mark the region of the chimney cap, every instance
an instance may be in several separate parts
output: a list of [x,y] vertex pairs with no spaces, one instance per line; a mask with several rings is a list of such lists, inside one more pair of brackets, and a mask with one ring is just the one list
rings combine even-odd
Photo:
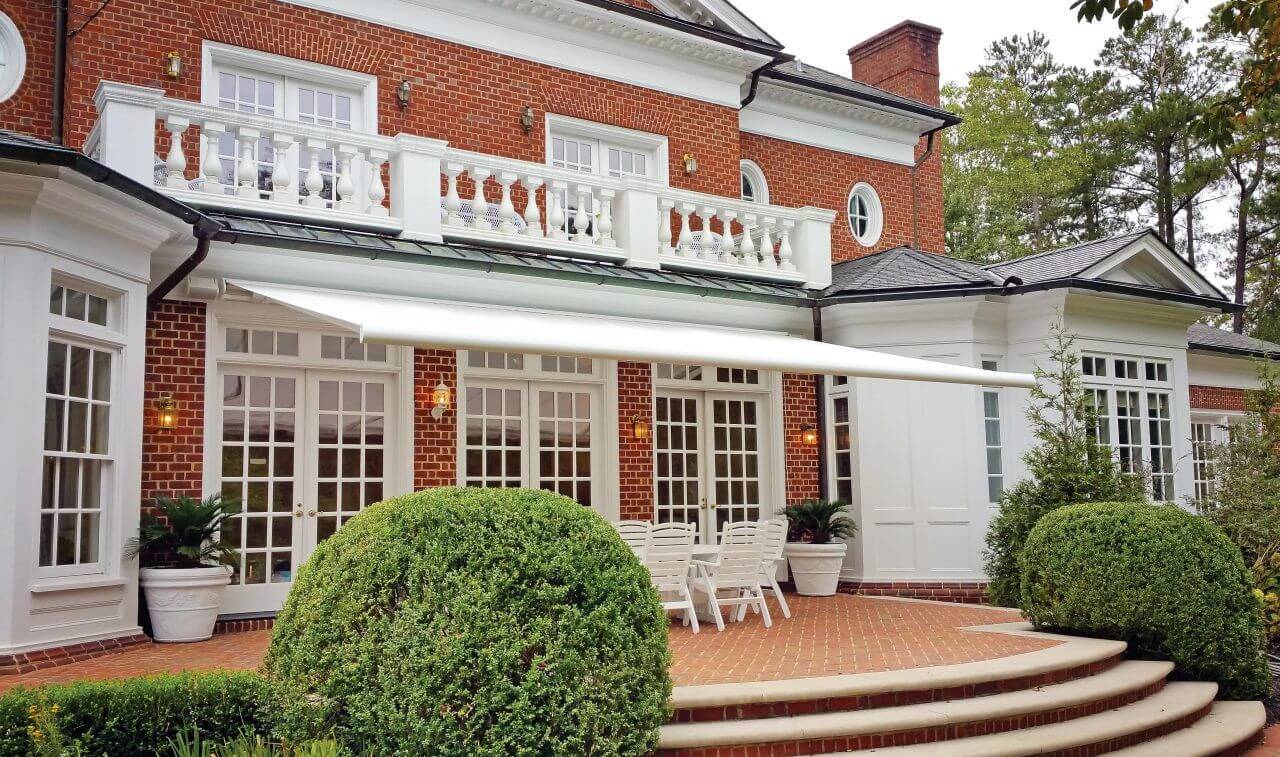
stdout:
[[862,41],[855,44],[849,48],[848,53],[851,56],[861,52],[865,52],[887,41],[891,38],[912,32],[922,33],[937,38],[944,34],[941,28],[913,20],[907,19],[881,31]]

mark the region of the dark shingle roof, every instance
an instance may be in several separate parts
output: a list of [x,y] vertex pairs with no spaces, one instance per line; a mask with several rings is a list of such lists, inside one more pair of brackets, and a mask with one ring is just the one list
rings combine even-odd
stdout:
[[987,270],[1004,279],[1014,275],[1027,284],[1076,276],[1140,238],[1152,232],[1147,230],[1135,232],[1030,255],[1010,261],[986,266]]
[[776,66],[763,72],[764,77],[815,87],[830,92],[835,92],[893,107],[899,107],[909,111],[940,119],[949,124],[959,123],[960,118],[954,114],[939,108],[797,60],[783,62]]
[[1204,324],[1192,324],[1188,331],[1188,349],[1250,356],[1280,358],[1280,344],[1266,341],[1228,331]]
[[999,287],[1003,282],[999,277],[970,262],[941,255],[918,251],[908,247],[896,247],[849,261],[834,264],[832,272],[832,283],[824,293],[828,295],[838,294],[956,288],[961,287]]

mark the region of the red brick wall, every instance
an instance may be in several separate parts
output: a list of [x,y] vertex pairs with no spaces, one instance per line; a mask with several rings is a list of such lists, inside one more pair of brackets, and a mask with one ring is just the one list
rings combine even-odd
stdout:
[[1191,385],[1189,389],[1190,399],[1190,406],[1193,410],[1200,409],[1235,411],[1246,411],[1245,390],[1238,388]]
[[910,21],[905,21],[852,47],[849,51],[852,75],[855,79],[931,105],[939,105],[939,78],[938,49],[941,33],[940,29]]
[[[810,205],[838,210],[832,229],[832,254],[835,261],[849,260],[875,251],[913,243],[911,167],[746,133],[740,135],[743,157],[755,161],[765,173],[771,202],[786,206]],[[941,253],[944,247],[941,161],[935,141],[935,152],[919,170],[920,230],[920,249]],[[877,191],[883,207],[883,230],[879,242],[872,248],[864,247],[854,239],[848,223],[847,206],[849,192],[857,182],[867,182]]]
[[[413,417],[414,427],[413,486],[414,490],[440,486],[450,486],[457,484],[456,459],[456,437],[458,404],[456,370],[456,352],[449,350],[414,349],[414,400]],[[454,393],[451,406],[438,421],[430,415],[434,405],[432,394],[436,386],[443,382]]]
[[52,120],[51,116],[53,76],[53,2],[49,0],[6,0],[0,7],[15,23],[25,43],[27,60],[24,79],[14,96],[0,104],[0,128],[31,134],[44,139],[51,138]]
[[817,424],[815,399],[816,391],[812,375],[785,373],[783,377],[783,404],[784,448],[786,479],[786,503],[792,504],[809,499],[816,499],[819,495],[818,468],[818,447],[804,445],[801,436],[805,426]]
[[[206,310],[204,303],[162,301],[148,316],[145,347],[144,418],[142,457],[142,497],[145,504],[155,497],[187,494],[200,497],[203,489],[202,463],[203,459]],[[177,422],[175,428],[166,430],[156,428],[154,402],[163,392],[170,392],[177,404]]]
[[[619,362],[617,367],[619,442],[619,515],[620,519],[651,520],[654,512],[652,416],[653,396],[650,363]],[[636,439],[633,432],[633,417],[647,424],[652,431],[649,439]]]

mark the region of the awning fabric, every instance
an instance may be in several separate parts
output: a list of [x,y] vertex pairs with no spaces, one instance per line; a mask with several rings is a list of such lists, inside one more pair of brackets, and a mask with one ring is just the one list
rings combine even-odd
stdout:
[[594,358],[712,365],[823,374],[1025,388],[1035,385],[1031,375],[990,371],[808,340],[779,333],[562,312],[549,312],[239,281],[229,281],[264,298],[348,328],[368,342],[440,348],[530,352]]

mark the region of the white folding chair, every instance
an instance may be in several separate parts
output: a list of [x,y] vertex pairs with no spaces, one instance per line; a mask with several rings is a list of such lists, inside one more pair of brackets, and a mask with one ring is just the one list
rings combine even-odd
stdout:
[[696,534],[694,524],[673,522],[654,525],[649,531],[643,561],[650,574],[653,585],[662,597],[664,610],[684,610],[684,623],[691,625],[694,634],[700,631],[689,583],[689,574]]
[[[761,537],[761,525],[757,522],[727,523],[722,534],[722,545],[715,561],[693,560],[697,572],[693,588],[707,596],[718,630],[724,630],[724,622],[720,609],[722,605],[734,607],[752,605],[757,607],[767,628],[771,626],[771,619],[761,584],[761,563],[764,546]],[[722,589],[731,592],[721,597]],[[736,612],[729,617],[736,618]]]
[[643,562],[645,548],[651,525],[649,521],[639,520],[623,520],[612,524],[622,539],[635,553]]
[[[784,517],[758,521],[761,527],[764,553],[761,563],[761,574],[762,586],[766,586],[772,590],[785,618],[791,618],[790,610],[782,590],[777,581],[777,571],[779,566],[785,563],[786,559],[783,555],[788,531],[788,522]],[[742,621],[748,606],[744,604],[738,610],[738,621]]]

